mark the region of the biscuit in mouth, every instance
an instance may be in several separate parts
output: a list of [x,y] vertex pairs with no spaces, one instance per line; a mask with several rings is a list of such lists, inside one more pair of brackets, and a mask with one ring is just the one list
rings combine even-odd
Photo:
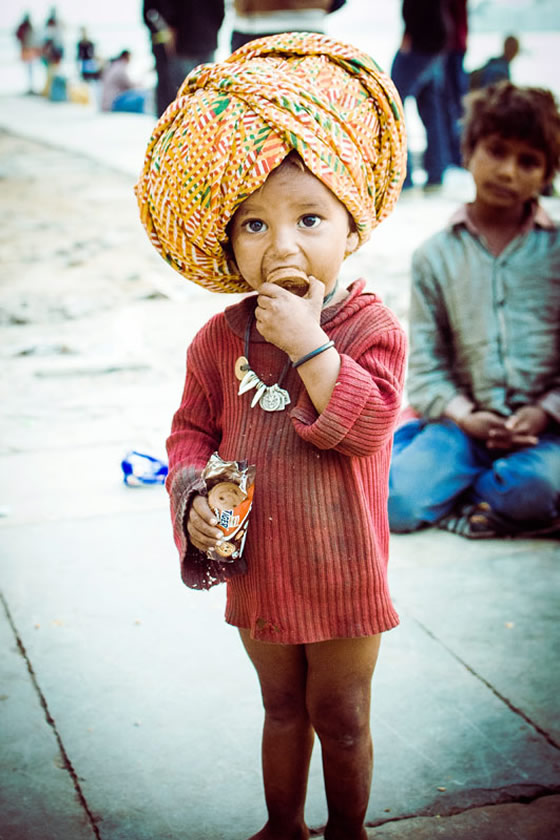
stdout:
[[267,277],[267,281],[278,285],[290,292],[298,296],[305,296],[310,288],[309,280],[305,272],[292,268],[282,268],[273,270]]

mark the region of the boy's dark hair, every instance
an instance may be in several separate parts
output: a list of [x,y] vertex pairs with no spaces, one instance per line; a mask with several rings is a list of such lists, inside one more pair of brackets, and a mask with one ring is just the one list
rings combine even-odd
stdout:
[[496,133],[504,138],[522,140],[545,154],[546,161],[545,181],[549,183],[560,168],[560,115],[557,102],[550,90],[533,87],[518,87],[507,81],[502,81],[465,96],[465,115],[463,120],[462,151],[464,160],[467,165],[479,140]]

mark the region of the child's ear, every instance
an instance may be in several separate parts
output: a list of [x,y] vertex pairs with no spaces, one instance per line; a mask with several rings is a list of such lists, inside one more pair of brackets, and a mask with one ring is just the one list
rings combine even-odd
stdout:
[[358,247],[359,242],[359,238],[358,234],[356,230],[350,230],[347,236],[347,241],[345,251],[345,256],[348,256],[356,251]]

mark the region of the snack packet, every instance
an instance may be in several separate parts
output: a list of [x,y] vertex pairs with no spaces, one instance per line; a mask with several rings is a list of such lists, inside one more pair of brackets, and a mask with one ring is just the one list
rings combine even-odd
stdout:
[[209,558],[224,563],[233,563],[242,557],[247,531],[254,490],[255,465],[248,466],[247,461],[223,461],[216,451],[210,458],[201,475],[206,484],[209,505],[218,519],[218,528],[224,533],[224,537],[213,549],[209,549],[206,553]]

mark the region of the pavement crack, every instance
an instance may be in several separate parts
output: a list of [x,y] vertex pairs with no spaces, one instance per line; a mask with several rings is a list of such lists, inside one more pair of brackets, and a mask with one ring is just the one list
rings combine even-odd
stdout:
[[46,698],[41,689],[30,659],[4,596],[0,591],[0,598],[9,624],[12,630],[19,652],[24,660],[34,689],[45,714],[47,724],[51,727],[59,749],[62,760],[62,768],[69,774],[79,801],[86,814],[96,840],[102,840],[97,824],[96,818],[89,806],[83,791],[77,774],[68,755],[55,721],[50,712]]
[[484,677],[479,673],[463,659],[424,624],[418,618],[412,618],[426,634],[442,647],[459,663],[471,674],[484,685],[503,703],[516,715],[520,717],[555,749],[560,750],[560,744],[551,737],[549,733],[544,730],[519,708],[512,703],[509,699],[502,694]]
[[477,801],[467,805],[451,805],[446,807],[440,802],[416,811],[392,817],[381,818],[366,822],[366,828],[378,828],[384,825],[395,823],[402,823],[419,818],[429,819],[435,817],[454,817],[483,809],[521,804],[528,805],[551,796],[558,796],[560,792],[560,787],[556,786],[545,788],[538,786],[528,786],[528,790],[524,792],[517,790],[512,790],[507,787],[479,792],[487,795],[480,797]]

